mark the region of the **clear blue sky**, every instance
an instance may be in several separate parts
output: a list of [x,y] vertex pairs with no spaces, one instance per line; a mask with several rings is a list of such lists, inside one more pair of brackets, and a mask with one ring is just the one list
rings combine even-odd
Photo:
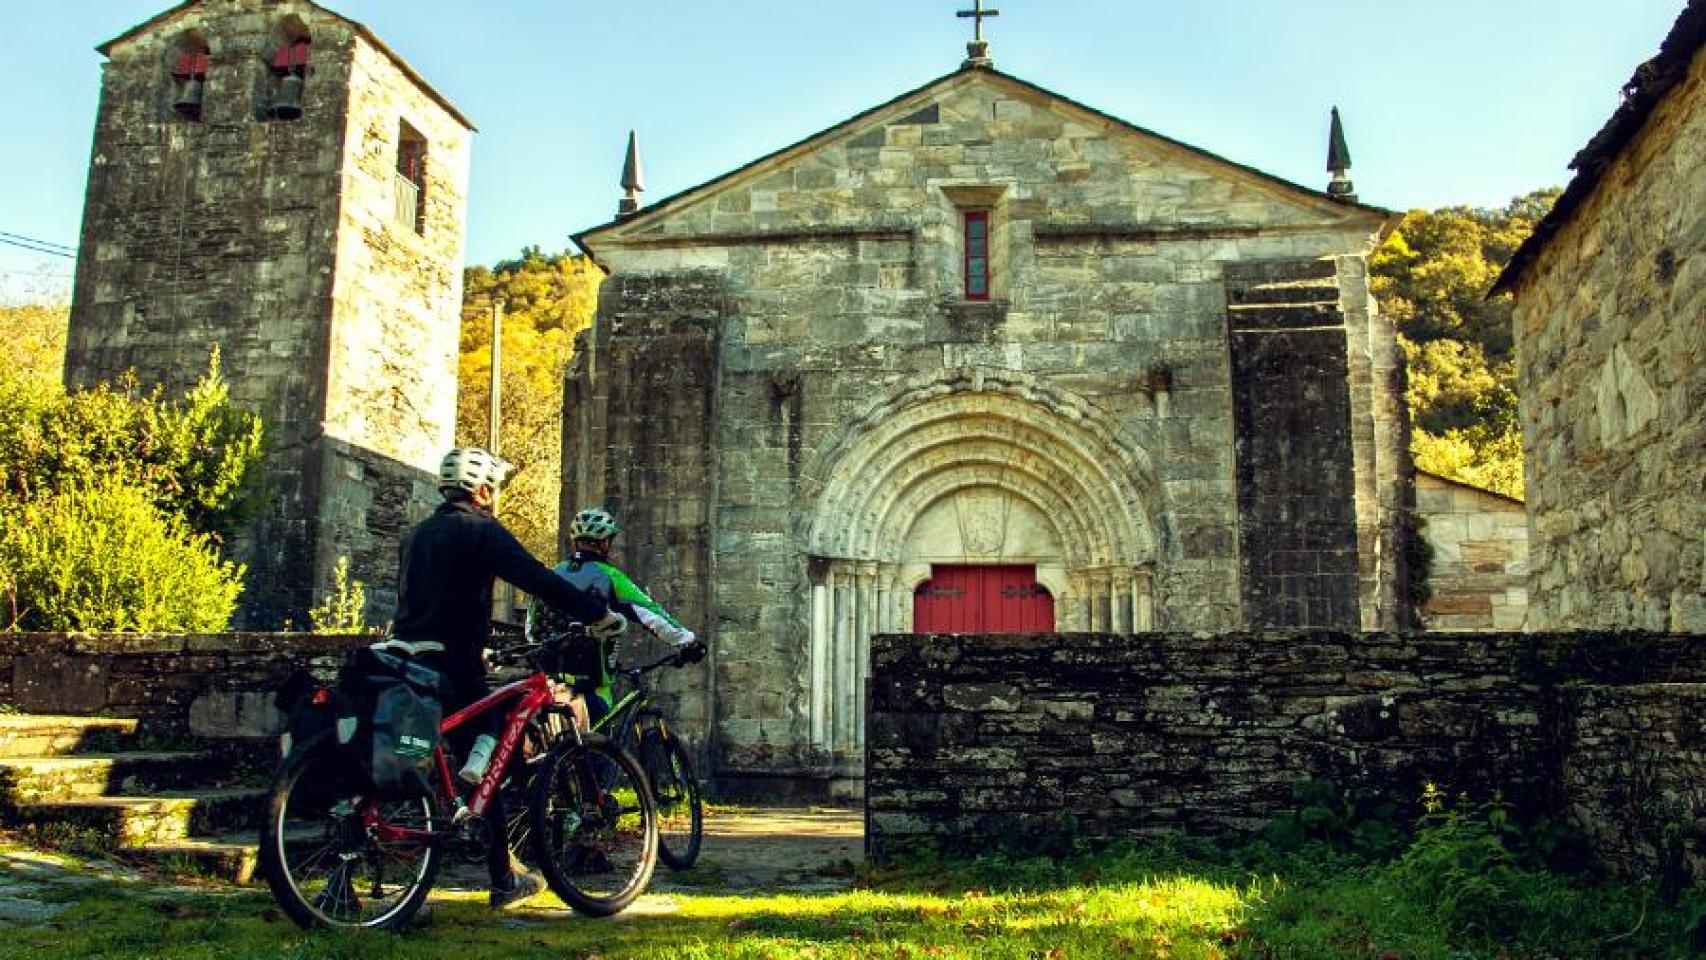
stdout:
[[[1297,182],[1323,187],[1328,107],[1343,109],[1362,199],[1395,208],[1493,204],[1567,179],[1566,163],[1616,107],[1618,88],[1657,47],[1684,4],[1677,0],[998,0],[989,33],[998,67],[1127,120]],[[468,262],[489,264],[531,244],[561,250],[570,233],[610,218],[627,129],[639,129],[651,200],[702,182],[956,68],[970,27],[952,16],[970,0],[632,0],[626,4],[562,0],[330,0],[328,6],[367,24],[476,122]],[[97,45],[170,5],[168,0],[1,0],[7,9],[0,45],[0,185],[0,231],[75,245],[99,81]],[[16,297],[37,270],[68,274],[70,263],[0,246],[0,294]]]

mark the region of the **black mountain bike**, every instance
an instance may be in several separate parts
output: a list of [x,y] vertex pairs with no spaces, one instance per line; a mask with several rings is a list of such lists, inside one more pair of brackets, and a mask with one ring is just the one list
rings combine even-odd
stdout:
[[673,870],[688,870],[698,857],[702,843],[703,813],[701,792],[683,741],[671,732],[660,709],[652,703],[645,681],[646,675],[664,667],[685,667],[687,663],[678,652],[648,665],[620,670],[618,675],[626,680],[629,690],[591,730],[619,747],[626,747],[638,759],[653,791],[659,831],[659,858]]

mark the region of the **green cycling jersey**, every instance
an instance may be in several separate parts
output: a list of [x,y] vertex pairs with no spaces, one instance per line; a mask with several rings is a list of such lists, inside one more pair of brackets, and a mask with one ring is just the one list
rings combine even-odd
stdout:
[[[555,567],[554,572],[574,586],[597,597],[612,609],[639,623],[653,634],[682,648],[696,641],[695,635],[671,615],[604,555],[582,549]],[[607,705],[612,702],[612,687],[615,677],[614,640],[589,643],[588,656],[571,665],[569,673],[573,675],[577,689],[587,693],[597,693]],[[549,609],[536,604],[528,611],[528,634],[534,637],[564,629],[568,625]]]

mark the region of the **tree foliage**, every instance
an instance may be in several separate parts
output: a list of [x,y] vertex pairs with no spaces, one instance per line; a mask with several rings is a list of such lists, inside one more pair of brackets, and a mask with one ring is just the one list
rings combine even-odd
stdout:
[[117,476],[100,476],[26,500],[0,504],[0,595],[6,605],[0,615],[10,629],[30,631],[118,631],[207,632],[226,628],[242,587],[243,567],[222,560],[210,537],[194,532],[183,518],[160,509],[143,489]]
[[[263,448],[260,418],[233,406],[215,353],[203,378],[183,399],[168,398],[158,389],[144,392],[132,378],[69,393],[60,388],[59,355],[52,354],[55,325],[63,337],[63,313],[27,315],[44,321],[26,333],[25,362],[0,368],[0,628],[38,630],[209,630],[225,628],[242,585],[243,568],[220,558],[221,543],[242,520],[253,498]],[[48,344],[32,354],[30,343]]]
[[0,377],[0,497],[23,502],[70,488],[93,477],[115,477],[138,488],[159,509],[184,517],[191,529],[223,541],[241,521],[256,489],[264,429],[258,416],[233,406],[214,350],[206,373],[183,399],[167,398],[158,387],[146,392],[128,375],[115,384],[68,392],[33,378]]
[[10,349],[8,361],[11,371],[10,380],[26,380],[51,388],[61,382],[66,344],[69,307],[63,304],[26,304],[22,305],[0,305],[0,328],[7,331]]
[[499,516],[534,554],[551,559],[555,554],[560,487],[563,378],[576,334],[591,324],[603,273],[587,258],[566,253],[549,255],[535,247],[524,249],[520,258],[488,268],[476,267],[466,271],[460,360],[457,434],[459,444],[487,444],[490,388],[491,303],[504,301],[501,390],[500,453],[519,467],[500,499]]
[[1410,211],[1370,261],[1374,291],[1383,309],[1396,323],[1409,366],[1408,400],[1414,429],[1412,451],[1419,468],[1514,497],[1522,497],[1521,441],[1517,414],[1510,300],[1505,297],[1486,299],[1491,286],[1519,246],[1560,193],[1551,188],[1524,196],[1494,210],[1462,207]]

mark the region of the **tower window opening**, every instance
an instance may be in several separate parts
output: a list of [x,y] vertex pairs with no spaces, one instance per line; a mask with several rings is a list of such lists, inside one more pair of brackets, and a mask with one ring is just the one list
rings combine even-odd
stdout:
[[396,199],[395,217],[397,224],[424,236],[427,185],[426,176],[428,145],[427,140],[406,122],[401,122],[396,171],[394,178]]
[[184,37],[171,70],[174,92],[172,104],[172,113],[182,120],[199,123],[202,119],[206,83],[209,70],[209,52],[207,44],[194,35]]
[[963,269],[965,299],[975,301],[987,301],[990,297],[990,236],[988,211],[966,211],[963,215],[964,260]]
[[311,40],[305,36],[297,36],[285,42],[274,54],[271,66],[272,86],[268,116],[280,120],[296,120],[302,116],[306,80],[309,70]]

